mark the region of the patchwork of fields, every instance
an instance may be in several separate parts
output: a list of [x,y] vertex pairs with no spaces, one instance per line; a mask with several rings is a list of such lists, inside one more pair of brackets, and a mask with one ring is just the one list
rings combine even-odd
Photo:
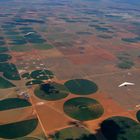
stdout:
[[[139,7],[140,3],[136,0],[130,4],[127,0],[70,0],[36,0],[32,1],[22,0],[0,0],[0,140],[7,140],[11,139],[16,140],[140,140],[140,96],[139,92],[140,74],[140,13]],[[117,87],[125,81],[135,83],[132,86]]]

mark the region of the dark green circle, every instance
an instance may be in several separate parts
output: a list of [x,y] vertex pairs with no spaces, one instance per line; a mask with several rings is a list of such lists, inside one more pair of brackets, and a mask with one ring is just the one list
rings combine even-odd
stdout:
[[41,140],[41,139],[34,137],[25,137],[21,138],[17,138],[16,140]]
[[31,120],[27,120],[19,122],[12,123],[3,125],[0,125],[0,137],[2,138],[9,139],[13,139],[21,137],[23,137],[29,134],[37,127],[38,123],[38,119],[29,119]]
[[53,78],[54,75],[51,71],[47,70],[36,70],[32,72],[30,76],[34,79],[41,80],[48,80],[49,78]]
[[7,44],[2,40],[0,40],[0,46]]
[[67,139],[72,140],[96,140],[96,137],[87,130],[85,128],[81,127],[68,127],[70,128],[66,128],[59,131],[54,134],[52,139],[55,140],[65,140]]
[[44,82],[40,80],[30,80],[32,81],[28,81],[26,84],[26,86],[30,86],[39,84],[43,84]]
[[16,87],[14,84],[4,78],[0,76],[0,89],[5,89],[9,88]]
[[94,99],[81,97],[76,97],[78,98],[73,98],[69,100],[64,103],[64,112],[69,116],[77,120],[84,121],[96,119],[98,118],[103,114],[104,110],[102,106],[99,102]]
[[140,122],[140,110],[139,110],[136,115],[138,121]]
[[62,99],[68,96],[69,93],[67,89],[64,85],[57,83],[53,82],[55,83],[51,83],[43,84],[39,86],[35,89],[34,93],[37,97],[41,99],[48,100],[52,101]]
[[0,53],[3,53],[8,52],[8,48],[6,47],[0,47]]
[[133,120],[129,118],[120,116],[115,116],[110,118],[109,118],[105,120],[101,123],[101,130],[103,134],[106,138],[108,140],[140,140],[140,124]]
[[0,62],[4,62],[9,60],[13,57],[8,54],[0,54]]
[[8,99],[1,100],[0,103],[0,111],[2,111],[6,110],[19,108],[31,106],[31,103],[24,99],[14,98],[6,98]]
[[14,64],[10,63],[0,63],[0,72],[3,72],[3,76],[8,79],[11,80],[20,80],[21,79],[18,71],[16,66]]
[[85,79],[72,79],[74,80],[70,80],[66,82],[65,81],[65,85],[69,90],[70,92],[75,94],[82,95],[86,95],[90,94],[95,93],[98,89],[97,85],[93,82]]

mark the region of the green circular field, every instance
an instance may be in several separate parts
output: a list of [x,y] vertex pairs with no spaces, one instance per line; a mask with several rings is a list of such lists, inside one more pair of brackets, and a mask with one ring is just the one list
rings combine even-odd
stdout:
[[138,121],[140,122],[140,110],[139,110],[136,115]]
[[41,139],[34,137],[24,137],[22,138],[18,138],[14,140],[41,140]]
[[10,80],[20,80],[21,79],[18,71],[16,66],[14,64],[10,63],[0,63],[0,72],[2,72],[4,77]]
[[26,84],[26,86],[36,85],[39,84],[43,84],[44,82],[40,80],[31,80],[33,81],[28,81]]
[[55,133],[52,137],[53,140],[96,140],[96,137],[87,130],[81,127],[71,127],[63,129],[62,130]]
[[14,84],[0,76],[0,89],[5,89],[9,88],[16,87]]
[[0,54],[0,62],[4,62],[10,60],[12,57],[8,54]]
[[50,100],[50,101],[62,99],[68,96],[69,93],[67,89],[64,85],[57,83],[46,83],[48,84],[43,84],[37,87],[34,92],[37,97],[45,100]]
[[17,98],[10,98],[2,100],[0,102],[0,111],[2,111],[12,109],[20,108],[24,107],[31,106],[31,103],[26,100]]
[[37,71],[33,71],[30,76],[34,79],[41,80],[48,80],[49,78],[53,78],[54,75],[51,71],[47,70],[35,70]]
[[4,47],[0,47],[0,53],[4,53],[8,51],[8,48]]
[[98,89],[97,85],[93,82],[85,79],[72,79],[74,80],[70,80],[65,83],[65,85],[69,90],[70,92],[75,94],[82,95],[86,95],[90,94],[95,93]]
[[29,119],[31,120],[27,120],[19,122],[12,123],[3,125],[0,125],[0,137],[2,138],[9,139],[13,139],[26,136],[27,135],[31,133],[36,128],[38,124],[38,120],[36,119]]
[[5,45],[5,42],[2,40],[0,40],[0,46]]
[[[27,44],[27,42],[25,38],[21,38],[19,39],[20,38],[11,40],[10,46],[11,45],[23,45]],[[18,33],[16,32],[10,32],[14,34],[14,35],[18,35]],[[9,33],[9,32],[8,31],[8,33]]]
[[94,99],[81,97],[76,97],[78,98],[73,98],[69,100],[64,103],[64,112],[69,116],[77,120],[84,121],[96,119],[100,117],[104,112],[104,110],[102,106],[99,102]]
[[106,120],[101,123],[101,130],[103,134],[106,138],[108,140],[140,140],[140,124],[135,121],[131,119],[126,117],[116,116],[111,118],[110,118]]

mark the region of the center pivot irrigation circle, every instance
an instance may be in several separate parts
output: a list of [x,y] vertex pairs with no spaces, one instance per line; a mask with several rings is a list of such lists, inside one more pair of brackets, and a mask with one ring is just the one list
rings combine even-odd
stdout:
[[18,140],[41,140],[41,139],[34,137],[22,137],[24,138],[15,139]]
[[39,80],[47,80],[53,78],[54,76],[53,72],[52,72],[49,70],[36,70],[34,71],[30,74],[31,78]]
[[27,120],[19,122],[12,123],[8,124],[0,125],[0,137],[2,138],[9,139],[13,139],[21,137],[23,137],[29,134],[34,130],[35,130],[38,124],[38,119],[29,119],[31,120]]
[[9,60],[13,57],[8,54],[0,54],[0,62],[4,62]]
[[65,86],[61,84],[53,82],[54,83],[48,83],[40,85],[37,87],[36,88],[34,92],[34,93],[37,97],[45,100],[49,100],[52,101],[62,99],[68,96],[69,92]]
[[104,135],[107,140],[140,140],[140,124],[134,120],[133,120],[130,118],[122,116],[114,116],[105,120],[100,124],[101,128],[101,131],[103,135]]
[[94,93],[98,90],[98,86],[93,82],[89,80],[83,79],[75,79],[71,80],[70,80],[66,82],[65,81],[65,85],[69,90],[70,92],[75,94],[82,95],[86,95]]
[[98,118],[103,114],[104,110],[102,106],[97,100],[89,98],[81,97],[76,97],[78,98],[73,98],[69,100],[64,103],[64,112],[69,116],[77,120],[84,121],[96,119]]
[[140,110],[139,110],[136,115],[138,121],[140,122]]
[[83,127],[79,127],[73,126],[75,127],[70,127],[62,129],[59,131],[58,131],[55,133],[53,138],[51,139],[54,140],[96,140],[96,139],[95,135],[91,133],[86,129]]

